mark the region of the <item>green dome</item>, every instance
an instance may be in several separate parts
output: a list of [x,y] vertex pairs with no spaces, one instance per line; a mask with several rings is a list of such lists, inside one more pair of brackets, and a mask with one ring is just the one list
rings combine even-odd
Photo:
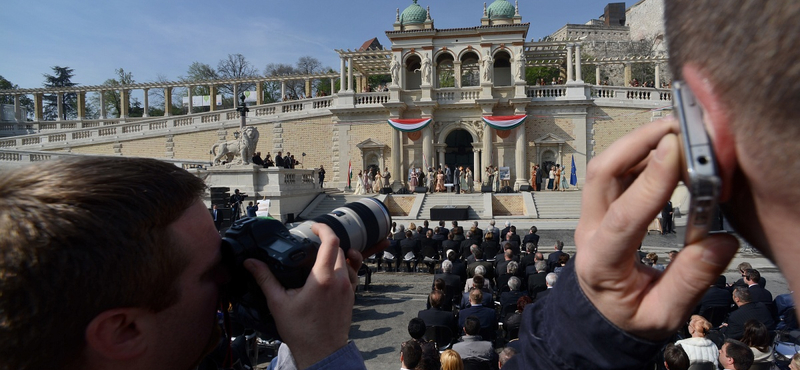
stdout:
[[487,9],[487,14],[490,19],[509,18],[514,17],[515,13],[515,7],[506,0],[495,0]]
[[411,24],[420,24],[425,22],[427,18],[427,12],[424,8],[417,4],[417,0],[413,0],[413,4],[412,4],[405,9],[400,16],[400,21],[402,25]]

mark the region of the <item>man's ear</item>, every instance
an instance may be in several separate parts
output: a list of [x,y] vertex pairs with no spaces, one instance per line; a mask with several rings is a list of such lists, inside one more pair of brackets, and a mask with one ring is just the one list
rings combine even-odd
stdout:
[[730,118],[730,109],[722,102],[713,85],[704,72],[697,65],[688,64],[683,67],[682,72],[684,82],[689,86],[704,110],[705,127],[711,139],[722,184],[719,201],[723,203],[730,199],[733,186],[733,179],[738,163],[736,152],[735,137]]
[[95,317],[89,324],[86,329],[85,335],[87,343],[87,350],[94,352],[95,356],[110,360],[130,360],[142,354],[147,348],[146,316],[150,315],[149,311],[136,308],[118,308],[105,311]]

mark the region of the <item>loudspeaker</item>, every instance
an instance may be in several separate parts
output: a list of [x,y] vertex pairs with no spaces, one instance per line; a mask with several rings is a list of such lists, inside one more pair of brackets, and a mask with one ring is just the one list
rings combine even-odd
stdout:
[[512,190],[514,189],[509,186],[505,186],[501,188],[499,192],[502,193],[511,193],[515,192]]
[[529,192],[533,190],[532,186],[528,185],[521,185],[519,189],[519,191],[527,191]]
[[414,191],[417,193],[427,193],[427,187],[423,187],[417,186]]
[[385,187],[380,189],[380,194],[392,194],[393,192],[392,188],[388,187]]
[[481,188],[481,192],[484,193],[491,193],[492,191],[492,186],[488,185],[482,185]]

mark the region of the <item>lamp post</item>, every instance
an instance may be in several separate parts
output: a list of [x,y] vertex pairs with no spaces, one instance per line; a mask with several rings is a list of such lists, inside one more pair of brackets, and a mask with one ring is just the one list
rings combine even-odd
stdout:
[[243,93],[241,94],[240,95],[240,100],[241,104],[237,110],[240,114],[241,119],[240,126],[240,130],[243,130],[246,125],[246,115],[249,110],[246,105],[245,100],[246,99],[244,93]]

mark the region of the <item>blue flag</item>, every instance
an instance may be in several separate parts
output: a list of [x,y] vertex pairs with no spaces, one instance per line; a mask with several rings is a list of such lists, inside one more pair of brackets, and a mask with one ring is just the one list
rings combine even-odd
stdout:
[[576,167],[574,159],[574,155],[572,155],[571,166],[571,168],[570,185],[575,186],[577,185],[578,179],[577,181],[577,176]]

